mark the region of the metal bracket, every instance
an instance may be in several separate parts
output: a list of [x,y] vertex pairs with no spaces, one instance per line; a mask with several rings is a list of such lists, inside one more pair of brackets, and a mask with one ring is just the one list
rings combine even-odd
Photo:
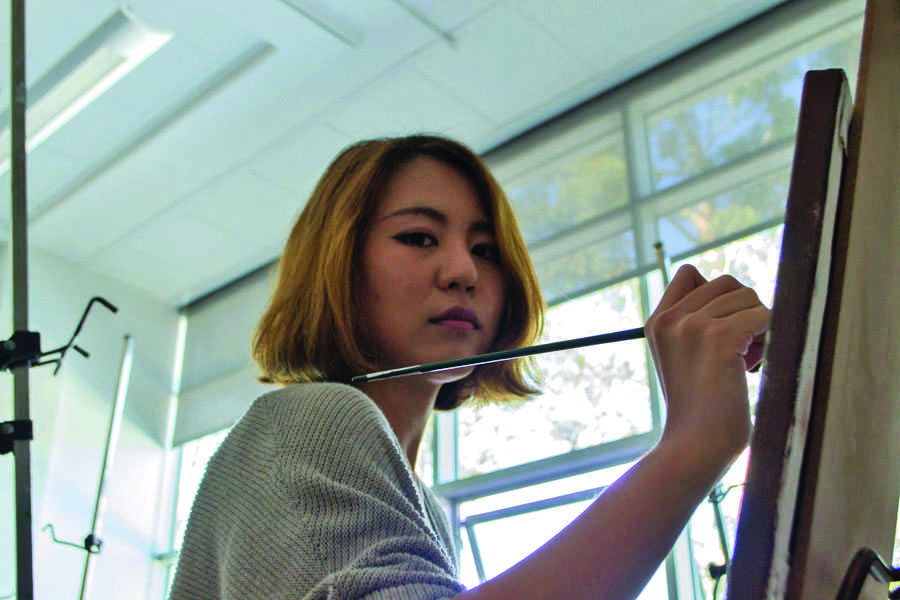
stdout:
[[[856,600],[859,596],[863,586],[869,575],[881,583],[887,583],[900,581],[900,568],[892,568],[886,565],[876,551],[870,548],[860,548],[854,557],[843,578],[836,600]],[[889,592],[889,600],[900,600],[900,587]]]
[[33,424],[31,420],[14,420],[0,423],[0,455],[9,453],[13,451],[15,441],[24,441],[33,440]]
[[54,526],[48,522],[42,529],[42,531],[48,531],[53,542],[59,544],[86,551],[91,554],[98,554],[100,553],[103,542],[100,538],[91,533],[86,536],[81,544],[62,540],[56,537]]

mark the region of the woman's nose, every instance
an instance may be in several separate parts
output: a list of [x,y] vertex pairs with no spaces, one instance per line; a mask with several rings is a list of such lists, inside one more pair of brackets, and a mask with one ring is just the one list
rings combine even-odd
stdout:
[[477,280],[477,268],[472,256],[469,251],[467,246],[448,247],[443,258],[438,275],[438,284],[441,289],[450,290],[462,289],[469,293],[474,290]]

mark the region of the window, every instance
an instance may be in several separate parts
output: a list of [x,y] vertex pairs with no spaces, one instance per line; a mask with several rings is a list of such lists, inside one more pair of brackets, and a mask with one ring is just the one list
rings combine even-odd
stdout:
[[[852,84],[861,39],[861,4],[823,14],[811,9],[805,17],[785,22],[755,22],[743,39],[760,38],[755,44],[720,41],[570,113],[486,157],[514,205],[549,306],[544,341],[567,339],[640,326],[648,317],[663,291],[653,244],[659,240],[675,266],[691,261],[708,277],[729,273],[756,289],[764,303],[772,303],[803,74],[809,69],[844,67]],[[448,500],[462,556],[464,582],[470,586],[504,571],[544,543],[587,507],[603,488],[652,446],[660,432],[664,409],[645,343],[637,341],[543,355],[536,361],[544,378],[540,394],[515,405],[469,405],[435,420],[431,462],[436,491]],[[694,597],[712,599],[724,593],[724,581],[710,576],[709,564],[721,565],[732,548],[749,452],[745,452],[721,481],[711,499],[701,504],[675,549],[642,594],[644,598]],[[751,399],[758,398],[760,375],[748,376]]]
[[848,80],[855,82],[855,68],[860,48],[860,33],[852,26],[839,28],[820,39],[812,51],[799,47],[776,53],[741,76],[729,78],[720,84],[646,116],[654,189],[663,189],[724,164],[735,161],[771,144],[794,138],[804,74],[809,70],[837,66],[848,66]]
[[179,449],[179,464],[175,503],[175,508],[173,512],[171,553],[166,557],[170,566],[169,581],[170,586],[175,572],[174,565],[182,545],[189,515],[195,497],[205,472],[207,463],[226,436],[229,430],[222,431],[205,436],[184,444]]

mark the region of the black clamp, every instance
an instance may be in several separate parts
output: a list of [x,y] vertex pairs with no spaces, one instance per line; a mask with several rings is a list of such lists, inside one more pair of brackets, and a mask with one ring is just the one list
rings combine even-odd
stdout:
[[99,554],[103,543],[103,541],[92,533],[86,536],[83,541],[83,548],[88,552],[94,554]]
[[15,441],[33,440],[33,425],[31,420],[14,420],[0,423],[0,455],[9,453],[13,451]]
[[25,331],[16,331],[10,338],[0,343],[0,370],[11,370],[20,366],[30,366],[38,361],[42,354],[40,348],[40,334],[37,332]]

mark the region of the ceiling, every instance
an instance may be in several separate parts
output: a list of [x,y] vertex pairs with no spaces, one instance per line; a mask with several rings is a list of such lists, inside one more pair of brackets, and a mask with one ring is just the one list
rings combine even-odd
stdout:
[[[327,163],[344,145],[365,137],[423,131],[449,134],[482,153],[553,116],[781,2],[775,0],[225,0],[131,0],[130,10],[147,25],[175,33],[170,41],[29,154],[29,243],[91,270],[128,283],[172,306],[182,306],[277,258],[294,217]],[[27,71],[32,83],[117,9],[116,0],[27,0]],[[9,65],[8,12],[0,26],[0,61]],[[0,176],[0,202],[9,207],[9,172]],[[3,96],[8,97],[9,73],[0,78]]]

